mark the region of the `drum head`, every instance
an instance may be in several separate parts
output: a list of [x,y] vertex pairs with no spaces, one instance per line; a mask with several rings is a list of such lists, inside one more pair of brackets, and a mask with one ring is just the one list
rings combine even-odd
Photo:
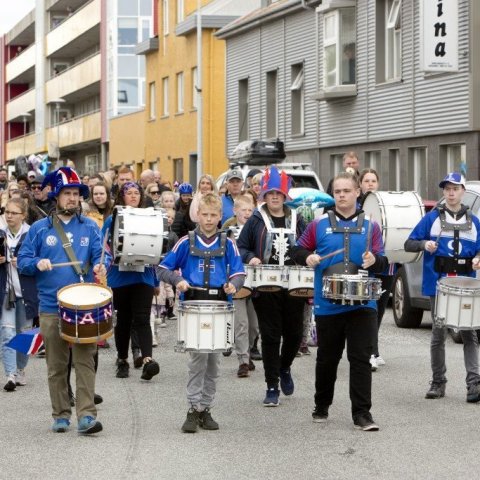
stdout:
[[476,290],[480,289],[480,279],[469,277],[462,277],[444,277],[438,280],[439,284],[452,288],[465,289],[472,289]]
[[58,291],[57,298],[60,305],[69,308],[75,309],[79,307],[83,309],[104,306],[111,302],[112,296],[112,292],[110,288],[92,283],[79,283],[64,287]]

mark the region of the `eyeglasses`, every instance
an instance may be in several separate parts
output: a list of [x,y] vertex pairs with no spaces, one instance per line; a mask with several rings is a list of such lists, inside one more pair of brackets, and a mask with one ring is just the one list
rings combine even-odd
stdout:
[[5,215],[22,215],[22,212],[15,212],[6,210],[5,213]]
[[42,190],[42,189],[41,185],[33,185],[29,188],[31,188],[31,190]]
[[161,192],[157,191],[150,191],[150,194],[155,195],[153,194],[158,194]]

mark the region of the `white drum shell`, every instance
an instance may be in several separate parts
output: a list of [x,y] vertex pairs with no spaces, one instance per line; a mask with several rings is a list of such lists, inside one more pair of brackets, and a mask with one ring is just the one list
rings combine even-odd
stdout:
[[437,283],[437,290],[435,310],[436,322],[445,326],[459,330],[475,330],[480,329],[480,280],[468,277],[446,277],[441,279]]
[[314,291],[314,269],[309,267],[301,266],[288,266],[288,290],[290,295],[309,298],[313,297]]
[[369,215],[379,224],[382,230],[385,254],[390,263],[408,263],[417,261],[421,258],[421,253],[404,252],[404,244],[413,229],[425,214],[425,208],[419,195],[415,192],[410,191],[400,192],[378,191],[376,192],[371,192],[366,198],[363,205],[363,210]]
[[115,207],[118,209],[114,218],[113,233],[113,252],[115,264],[121,265],[130,265],[134,266],[157,265],[160,261],[162,253],[163,243],[168,233],[166,227],[166,216],[162,211],[149,208]]
[[231,350],[234,337],[234,305],[228,302],[204,300],[181,301],[178,308],[178,334],[176,351],[219,352]]
[[243,265],[246,273],[245,281],[243,287],[234,295],[234,299],[241,299],[246,298],[250,296],[255,285],[254,279],[255,275],[255,267],[252,265]]
[[254,282],[256,288],[260,291],[269,292],[278,291],[285,287],[287,282],[286,277],[285,267],[280,265],[257,265],[255,268]]

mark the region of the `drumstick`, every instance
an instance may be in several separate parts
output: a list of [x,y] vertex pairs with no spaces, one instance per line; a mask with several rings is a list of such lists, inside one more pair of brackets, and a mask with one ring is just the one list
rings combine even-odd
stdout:
[[202,291],[206,291],[209,289],[204,287],[189,286],[189,289],[193,290]]
[[339,248],[341,249],[335,250],[335,251],[328,254],[322,257],[321,256],[319,261],[321,262],[321,261],[334,256],[338,254],[343,252],[344,250],[344,248]]
[[103,265],[104,261],[105,252],[107,244],[109,232],[109,229],[107,229],[105,233],[104,239],[102,247],[101,255],[100,260],[100,265]]
[[66,266],[77,265],[82,263],[82,261],[72,261],[70,262],[63,262],[52,264],[51,265],[52,269],[54,267],[62,267]]

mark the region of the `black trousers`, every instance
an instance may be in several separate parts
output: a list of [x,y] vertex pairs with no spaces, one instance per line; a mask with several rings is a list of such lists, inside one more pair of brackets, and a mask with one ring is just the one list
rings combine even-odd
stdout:
[[144,358],[152,356],[152,334],[150,324],[150,316],[154,290],[152,286],[141,283],[112,288],[113,292],[113,300],[114,308],[117,313],[117,323],[115,329],[115,341],[119,359],[128,359],[128,350],[132,328],[134,328],[139,347]]
[[334,388],[337,376],[337,370],[346,342],[347,346],[347,357],[350,365],[349,390],[352,407],[352,415],[354,419],[358,416],[369,412],[371,407],[371,392],[372,374],[369,360],[373,350],[373,345],[377,327],[377,312],[370,308],[361,308],[356,310],[333,315],[315,316],[317,330],[318,344],[315,377],[315,405],[320,406],[328,406],[332,404],[334,395]]
[[290,296],[285,288],[278,292],[265,293],[260,291],[257,297],[251,298],[257,315],[261,338],[263,362],[265,374],[265,378],[268,388],[277,387],[279,382],[280,369],[288,369],[292,364],[301,343],[303,331],[303,316],[305,299]]

